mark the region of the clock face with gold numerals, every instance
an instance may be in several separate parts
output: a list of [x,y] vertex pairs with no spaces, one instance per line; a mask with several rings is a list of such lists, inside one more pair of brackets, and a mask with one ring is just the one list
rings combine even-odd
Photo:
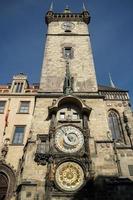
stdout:
[[80,150],[82,147],[84,143],[84,138],[82,132],[77,128],[73,126],[67,125],[69,126],[63,126],[57,129],[55,136],[55,144],[57,149],[63,152],[68,153],[74,153]]
[[55,179],[58,186],[62,189],[66,191],[73,191],[77,190],[83,185],[84,179],[84,174],[83,170],[80,165],[74,162],[65,162],[60,165],[59,166],[56,171],[55,175]]

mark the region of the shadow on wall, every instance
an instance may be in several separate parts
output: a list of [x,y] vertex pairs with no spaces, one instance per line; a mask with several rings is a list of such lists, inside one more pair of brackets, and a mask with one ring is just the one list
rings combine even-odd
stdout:
[[133,181],[129,180],[131,179],[126,178],[110,177],[100,176],[94,181],[88,181],[84,187],[79,191],[76,193],[72,199],[73,200],[132,200],[133,198]]

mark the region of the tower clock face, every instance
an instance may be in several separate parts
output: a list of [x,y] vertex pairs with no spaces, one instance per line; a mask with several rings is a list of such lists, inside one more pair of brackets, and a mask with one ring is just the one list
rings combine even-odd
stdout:
[[82,185],[84,181],[84,175],[83,170],[80,165],[74,162],[65,162],[61,164],[57,169],[55,174],[55,178],[56,182],[60,188],[66,191],[71,191],[71,192],[79,189]]
[[63,152],[68,153],[74,153],[78,151],[82,148],[84,142],[84,138],[82,132],[77,128],[73,126],[69,126],[71,125],[67,126],[63,126],[58,129],[57,130],[57,131],[55,135],[55,144],[58,149]]
[[67,21],[63,23],[61,27],[66,31],[70,31],[76,26],[71,22]]

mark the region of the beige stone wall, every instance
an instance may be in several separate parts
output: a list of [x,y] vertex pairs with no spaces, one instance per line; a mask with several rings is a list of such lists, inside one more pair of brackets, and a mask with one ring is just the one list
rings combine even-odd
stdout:
[[[8,163],[13,166],[15,170],[17,170],[19,161],[23,154],[23,150],[24,146],[26,143],[29,136],[30,131],[31,127],[31,123],[34,107],[35,96],[21,96],[17,95],[19,96],[5,96],[0,98],[0,100],[4,100],[6,101],[5,112],[2,114],[0,114],[0,127],[2,127],[0,130],[0,134],[1,138],[0,139],[0,143],[1,147],[2,147],[5,140],[7,138],[9,139],[8,146],[9,149],[7,154],[6,161]],[[26,126],[22,145],[18,145],[12,144],[13,137],[15,128],[14,125],[24,125]],[[22,101],[30,101],[29,113],[27,114],[21,114],[18,112],[20,107],[20,102]],[[8,125],[5,130],[5,135],[3,135],[5,124],[5,117],[8,111],[9,109],[8,120]]]
[[[87,26],[85,23],[81,22],[75,22],[75,27],[72,31],[72,34],[82,34],[77,36],[71,35],[70,36],[64,35],[48,35],[46,41],[44,59],[42,67],[41,81],[41,85],[40,86],[41,90],[48,92],[62,92],[63,90],[64,77],[65,77],[66,62],[63,56],[63,47],[73,47],[74,51],[74,55],[73,59],[70,60],[70,70],[71,74],[74,78],[74,91],[77,92],[81,92],[90,91],[94,92],[97,91],[97,86],[95,73],[92,52],[91,47],[90,40],[89,36],[83,34],[88,34],[89,34],[88,31]],[[61,24],[64,22],[50,22],[48,30],[48,34],[61,34],[65,32],[62,28],[61,30]]]
[[31,131],[32,129],[32,139],[36,140],[37,133],[38,134],[48,134],[49,130],[50,120],[46,119],[48,118],[48,106],[49,108],[52,104],[53,99],[49,98],[37,98],[36,103],[34,114],[34,116],[32,122]]

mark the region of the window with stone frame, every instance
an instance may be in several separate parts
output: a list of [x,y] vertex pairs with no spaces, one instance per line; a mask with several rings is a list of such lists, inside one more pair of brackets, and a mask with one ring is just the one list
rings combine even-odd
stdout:
[[128,165],[129,172],[130,176],[133,176],[133,165]]
[[12,143],[15,144],[23,144],[23,141],[25,129],[26,126],[24,125],[16,125],[15,128],[14,132],[13,139]]
[[70,105],[72,106],[66,105],[60,109],[57,115],[57,118],[60,120],[70,120],[75,121],[76,120],[80,120],[80,112],[77,108],[77,107]]
[[112,135],[112,139],[118,141],[122,139],[122,128],[120,118],[117,112],[113,110],[111,110],[108,115],[108,121],[110,130]]
[[65,59],[72,59],[73,57],[74,51],[73,53],[73,48],[71,47],[64,47],[63,51],[63,55]]
[[4,113],[6,101],[0,101],[0,113]]
[[22,82],[15,82],[13,86],[13,90],[11,90],[15,93],[21,93],[23,88],[24,83]]
[[28,101],[21,101],[20,104],[19,113],[29,113],[29,108],[30,102]]

